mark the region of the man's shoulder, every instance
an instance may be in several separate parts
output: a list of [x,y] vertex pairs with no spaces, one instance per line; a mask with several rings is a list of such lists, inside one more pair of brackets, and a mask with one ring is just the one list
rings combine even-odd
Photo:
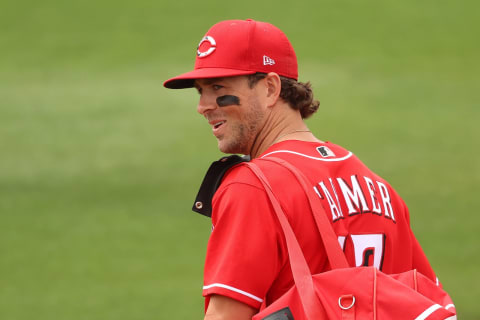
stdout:
[[[279,158],[285,160],[294,166],[301,170],[313,166],[318,166],[319,162],[324,164],[338,162],[348,159],[354,155],[349,151],[340,146],[327,142],[309,142],[293,140],[279,143],[272,146],[263,153],[260,157],[250,160],[250,162],[255,163],[263,172],[272,184],[278,184],[285,185],[285,181],[289,181],[292,176],[286,168],[269,160],[269,158]],[[257,178],[247,166],[240,163],[238,163],[228,169],[222,179],[220,188],[224,188],[233,184],[244,184],[256,186],[262,185]]]
[[[227,186],[233,184],[247,184],[256,186],[259,185],[258,180],[251,170],[244,164],[245,160],[244,162],[240,162],[230,167],[225,173],[222,179],[221,184],[219,189]],[[258,161],[254,160],[248,160],[251,162],[258,164]]]
[[292,160],[298,163],[305,161],[320,161],[325,163],[346,160],[353,156],[353,153],[340,146],[330,142],[312,142],[293,140],[288,140],[276,144],[272,146],[259,157],[261,158],[272,157],[277,157]]
[[[238,164],[230,169],[225,176],[218,191],[221,192],[225,192],[228,188],[229,192],[248,194],[254,194],[258,195],[258,191],[263,191],[264,187],[262,183],[253,171],[246,164]],[[277,195],[281,195],[287,189],[292,190],[297,183],[295,176],[284,166],[267,159],[257,158],[252,160],[249,162],[254,164],[262,171],[270,185],[274,190]]]

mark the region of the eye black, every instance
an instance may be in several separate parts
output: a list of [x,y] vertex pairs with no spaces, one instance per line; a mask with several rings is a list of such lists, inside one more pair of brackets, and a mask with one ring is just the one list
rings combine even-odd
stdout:
[[231,95],[225,95],[220,97],[219,97],[216,99],[217,103],[220,107],[223,107],[233,105],[240,105],[240,102],[239,97]]

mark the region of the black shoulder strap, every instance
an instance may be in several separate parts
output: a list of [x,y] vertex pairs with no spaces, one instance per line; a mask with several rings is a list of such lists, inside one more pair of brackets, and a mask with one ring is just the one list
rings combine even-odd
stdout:
[[212,199],[222,180],[225,174],[230,168],[239,163],[250,161],[250,156],[245,156],[231,155],[233,156],[223,157],[219,160],[212,163],[207,172],[200,187],[192,209],[193,211],[211,218],[212,210]]

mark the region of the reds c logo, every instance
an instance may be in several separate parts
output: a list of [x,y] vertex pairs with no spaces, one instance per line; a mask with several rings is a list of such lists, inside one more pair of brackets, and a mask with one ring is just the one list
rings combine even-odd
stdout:
[[[204,36],[206,37],[203,37],[199,44],[197,48],[197,56],[200,58],[206,57],[207,56],[214,52],[216,48],[216,43],[213,37],[209,36]],[[207,50],[205,51],[200,51],[200,48],[204,42],[209,42],[209,45]]]

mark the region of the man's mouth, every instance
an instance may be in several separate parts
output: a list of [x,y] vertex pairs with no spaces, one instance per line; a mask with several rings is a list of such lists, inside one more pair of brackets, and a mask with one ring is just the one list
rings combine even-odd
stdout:
[[221,127],[219,126],[221,126],[227,121],[218,121],[220,122],[215,122],[213,125],[213,129],[215,130],[219,128]]
[[212,128],[213,134],[217,137],[222,134],[223,130],[222,129],[226,123],[228,121],[224,120],[220,120],[210,120],[209,123],[210,124]]

